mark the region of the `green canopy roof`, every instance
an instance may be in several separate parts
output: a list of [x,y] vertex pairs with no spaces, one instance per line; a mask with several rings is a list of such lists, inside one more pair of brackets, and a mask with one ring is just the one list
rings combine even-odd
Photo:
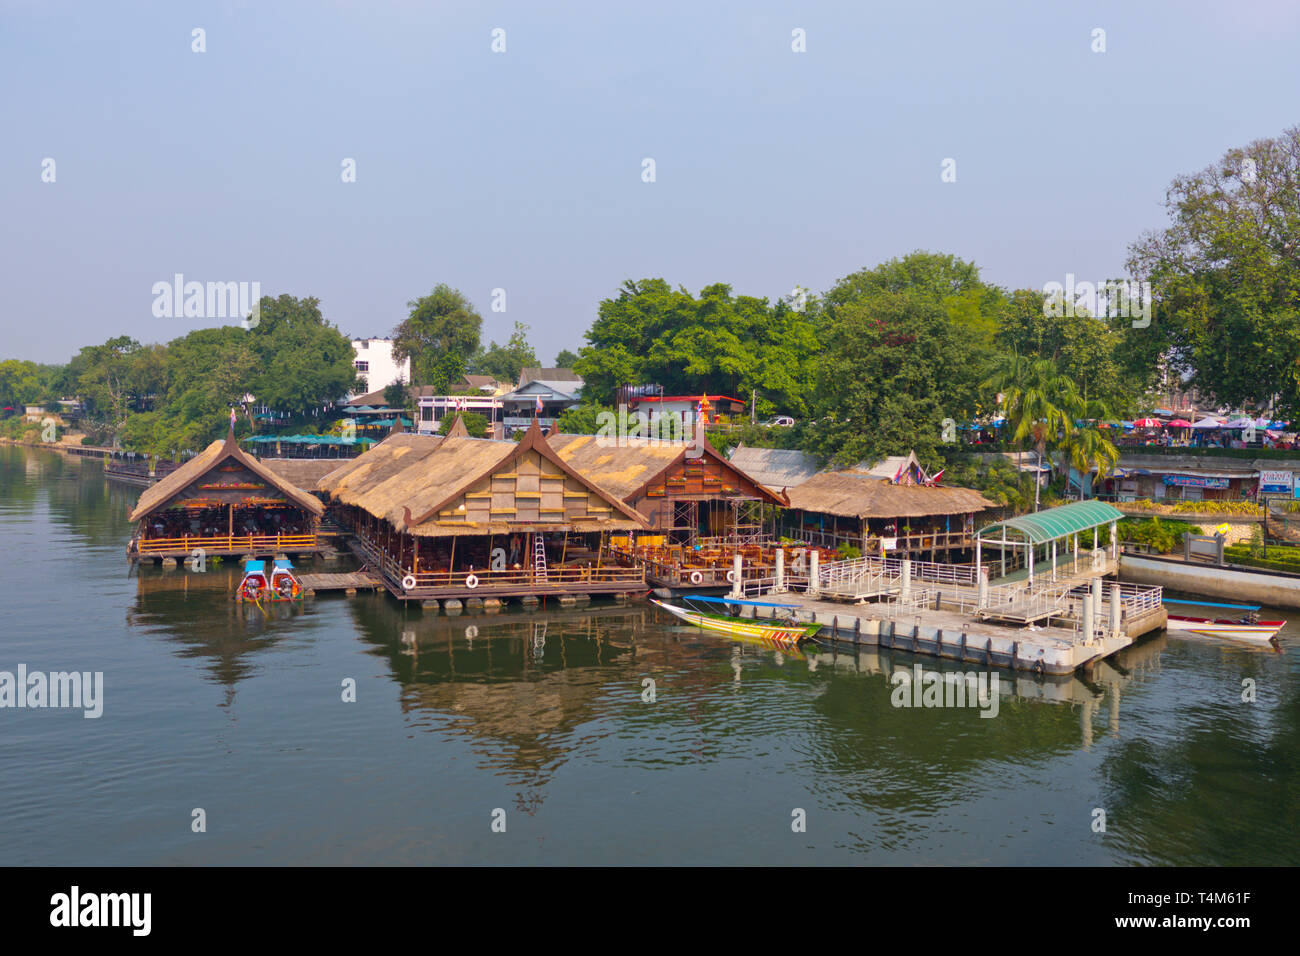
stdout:
[[987,526],[976,534],[981,541],[999,541],[1003,536],[1004,530],[1008,539],[1037,544],[1052,541],[1122,519],[1125,515],[1113,506],[1099,501],[1081,501],[1013,518]]

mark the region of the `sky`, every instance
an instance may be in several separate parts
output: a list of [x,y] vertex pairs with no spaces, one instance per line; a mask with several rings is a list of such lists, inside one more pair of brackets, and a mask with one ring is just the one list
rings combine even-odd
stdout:
[[775,301],[798,285],[819,293],[847,274],[923,248],[976,262],[986,280],[1011,288],[1122,276],[1128,244],[1165,224],[1164,193],[1174,176],[1203,169],[1226,151],[1300,124],[1300,4],[1294,0],[1146,2],[667,2],[444,3],[391,0],[70,3],[59,0],[0,0],[0,275],[5,295],[1,356],[62,363],[80,348],[123,334],[154,343],[235,319],[157,315],[156,282],[258,282],[263,295],[317,296],[328,319],[351,336],[389,336],[413,300],[443,281],[465,293],[484,317],[483,339],[504,342],[516,321],[526,323],[541,362],[581,345],[601,301],[628,279],[662,277],[693,292],[714,282]]

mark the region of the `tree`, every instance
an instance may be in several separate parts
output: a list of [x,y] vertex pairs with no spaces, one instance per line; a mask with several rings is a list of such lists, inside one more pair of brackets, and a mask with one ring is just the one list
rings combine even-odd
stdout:
[[279,411],[303,415],[337,400],[356,387],[357,379],[353,363],[354,354],[350,340],[324,318],[315,297],[299,298],[282,294],[279,298],[262,297],[259,324],[245,333],[259,366],[250,390],[260,402]]
[[756,392],[762,415],[777,410],[797,415],[804,414],[814,358],[818,350],[813,315],[783,302],[773,306],[766,299],[733,295],[730,285],[719,283],[704,287],[696,297],[682,288],[672,289],[664,279],[626,280],[617,297],[601,301],[597,318],[586,334],[589,345],[583,348],[573,368],[584,378],[584,395],[597,402],[612,405],[618,386],[657,384],[668,394],[729,393],[746,400]]
[[1286,418],[1300,414],[1300,188],[1300,127],[1292,127],[1274,139],[1263,139],[1229,151],[1217,162],[1194,174],[1176,177],[1167,192],[1165,205],[1172,222],[1162,231],[1145,233],[1130,248],[1129,269],[1152,283],[1157,307],[1148,338],[1168,353],[1174,370],[1191,373],[1190,382],[1230,406],[1264,410],[1277,397],[1273,415]]
[[489,422],[485,416],[472,412],[459,412],[452,415],[447,415],[441,423],[438,434],[447,435],[457,415],[461,417],[469,437],[478,438],[486,437],[488,433]]
[[491,375],[499,382],[513,382],[517,381],[523,368],[539,365],[534,349],[527,341],[528,325],[515,321],[513,332],[505,345],[499,345],[493,340],[488,349],[476,355],[470,366],[473,373]]
[[919,252],[846,277],[826,294],[821,354],[816,356],[815,420],[807,430],[806,450],[847,465],[913,450],[927,464],[938,463],[944,419],[965,420],[975,413],[1003,299],[1000,289],[981,283],[975,266],[942,254]]
[[33,362],[14,359],[0,360],[0,409],[6,406],[12,407],[20,413],[24,405],[37,401],[41,396],[42,385],[38,366]]
[[413,383],[432,386],[440,393],[445,393],[451,383],[464,374],[480,343],[482,319],[465,295],[445,284],[439,284],[427,295],[407,303],[411,313],[394,331],[394,355],[399,361],[410,357]]
[[557,355],[555,359],[555,367],[567,369],[572,369],[578,360],[578,355],[567,349],[562,349]]
[[1086,426],[1073,429],[1062,439],[1061,448],[1067,462],[1080,473],[1079,500],[1083,500],[1084,478],[1095,467],[1097,471],[1096,482],[1100,483],[1115,471],[1120,458],[1120,452],[1096,426]]

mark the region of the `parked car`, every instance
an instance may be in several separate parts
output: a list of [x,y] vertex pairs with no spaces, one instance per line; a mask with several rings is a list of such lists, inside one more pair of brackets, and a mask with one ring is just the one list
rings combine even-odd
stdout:
[[779,416],[763,424],[769,427],[790,427],[795,424],[795,420],[789,416]]

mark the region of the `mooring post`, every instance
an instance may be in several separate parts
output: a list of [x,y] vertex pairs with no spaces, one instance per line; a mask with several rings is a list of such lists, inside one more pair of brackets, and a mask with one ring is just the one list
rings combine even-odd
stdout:
[[785,556],[783,547],[778,547],[776,551],[775,560],[775,580],[774,593],[784,593],[786,589],[785,586]]
[[1092,582],[1092,595],[1093,605],[1095,613],[1100,614],[1104,599],[1103,582],[1101,577],[1095,577]]
[[906,558],[902,560],[901,569],[900,594],[901,599],[906,600],[910,595],[911,564],[911,560]]
[[1090,644],[1093,638],[1093,593],[1090,589],[1083,597],[1082,619],[1083,643]]
[[1120,636],[1121,618],[1121,591],[1119,583],[1113,583],[1111,587],[1110,608],[1110,630],[1113,638]]
[[989,574],[989,570],[986,566],[979,569],[980,572],[977,584],[977,608],[982,609],[988,606]]
[[809,577],[806,592],[810,597],[817,597],[820,595],[819,578],[819,549],[813,548],[809,553]]
[[742,556],[738,551],[733,557],[733,567],[732,571],[733,581],[730,596],[737,598],[743,597],[742,583],[743,561]]

